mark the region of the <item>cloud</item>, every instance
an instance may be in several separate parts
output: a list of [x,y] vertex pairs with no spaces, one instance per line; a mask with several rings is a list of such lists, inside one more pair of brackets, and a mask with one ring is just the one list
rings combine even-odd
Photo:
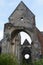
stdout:
[[3,30],[0,30],[0,41],[3,37]]

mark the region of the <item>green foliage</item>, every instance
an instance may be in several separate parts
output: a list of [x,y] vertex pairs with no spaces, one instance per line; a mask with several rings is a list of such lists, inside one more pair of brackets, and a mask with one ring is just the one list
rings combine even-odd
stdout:
[[15,56],[8,54],[10,55],[6,54],[1,54],[0,57],[0,65],[18,65],[18,61]]
[[35,60],[34,65],[43,65],[43,59],[41,59],[36,61]]
[[28,62],[24,60],[23,60],[21,65],[43,65],[43,59],[38,59],[40,60],[35,61],[32,63],[33,62]]
[[21,65],[32,65],[33,64],[31,60],[30,61],[26,60],[23,59],[21,63]]
[[[0,65],[19,65],[17,58],[15,56],[8,54],[1,54],[0,57]],[[43,59],[39,59],[41,60],[34,61],[34,62],[33,64],[30,60],[29,62],[24,60],[22,62],[20,65],[43,65]]]

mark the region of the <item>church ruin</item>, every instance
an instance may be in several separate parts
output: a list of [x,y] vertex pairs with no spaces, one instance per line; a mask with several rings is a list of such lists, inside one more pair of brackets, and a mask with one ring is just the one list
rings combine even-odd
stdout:
[[[27,54],[31,55],[30,56],[30,59],[35,60],[39,59],[43,54],[43,36],[42,32],[40,32],[36,26],[35,21],[35,16],[25,4],[21,1],[17,7],[9,17],[8,20],[9,18],[9,22],[4,24],[4,34],[3,38],[0,42],[0,54],[3,53],[13,54],[16,55],[19,61],[23,59],[24,59],[24,55]],[[26,39],[24,42],[22,46],[21,43],[21,37],[19,33],[20,32],[23,31],[27,33],[31,38],[32,41],[30,45],[29,43]]]

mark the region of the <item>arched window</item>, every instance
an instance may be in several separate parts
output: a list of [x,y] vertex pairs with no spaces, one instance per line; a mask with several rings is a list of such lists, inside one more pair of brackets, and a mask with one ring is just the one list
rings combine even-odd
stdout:
[[25,40],[26,38],[31,45],[31,43],[32,41],[30,36],[25,32],[21,31],[20,33],[21,37],[21,46]]

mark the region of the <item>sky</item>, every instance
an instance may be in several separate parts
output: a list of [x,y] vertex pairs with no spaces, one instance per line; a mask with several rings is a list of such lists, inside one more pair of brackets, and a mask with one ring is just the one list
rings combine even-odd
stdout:
[[[15,9],[20,2],[21,0],[0,0],[0,41],[3,37],[4,25],[4,24],[8,22],[8,18],[10,15]],[[43,0],[22,0],[30,10],[35,14],[35,18],[36,26],[40,31],[43,31]],[[24,32],[20,33],[23,34],[23,33]]]

